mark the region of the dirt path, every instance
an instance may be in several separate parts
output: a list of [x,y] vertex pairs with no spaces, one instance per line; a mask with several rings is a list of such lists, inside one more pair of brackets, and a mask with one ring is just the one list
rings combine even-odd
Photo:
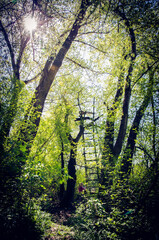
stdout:
[[50,230],[49,229],[48,236],[44,239],[47,240],[74,240],[73,236],[74,236],[73,228],[66,226],[67,221],[71,216],[71,212],[67,210],[68,211],[62,210],[58,210],[58,211],[52,214],[52,219],[53,223]]

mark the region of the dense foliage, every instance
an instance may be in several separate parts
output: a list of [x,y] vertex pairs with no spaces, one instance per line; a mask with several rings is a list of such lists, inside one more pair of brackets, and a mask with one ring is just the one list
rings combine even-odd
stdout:
[[[58,1],[54,0],[2,0],[0,4],[0,131],[0,229],[2,240],[10,239],[14,240],[49,239],[55,219],[56,213],[68,209],[75,212],[67,222],[74,230],[73,239],[116,239],[157,240],[159,236],[159,135],[159,83],[158,79],[159,63],[159,41],[158,32],[159,26],[158,11],[158,2],[154,0],[118,0],[62,0]],[[78,192],[78,186],[82,182],[86,187],[85,192]],[[92,178],[95,169],[96,177]]]

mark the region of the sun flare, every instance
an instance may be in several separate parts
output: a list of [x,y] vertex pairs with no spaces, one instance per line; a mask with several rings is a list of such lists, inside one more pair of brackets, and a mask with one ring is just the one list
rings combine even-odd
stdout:
[[36,29],[37,25],[37,23],[35,19],[31,17],[26,17],[24,20],[25,29],[31,32]]

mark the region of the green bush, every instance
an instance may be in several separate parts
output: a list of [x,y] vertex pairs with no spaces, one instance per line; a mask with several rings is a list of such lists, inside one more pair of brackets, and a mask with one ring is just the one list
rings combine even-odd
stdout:
[[83,203],[77,208],[76,213],[72,222],[74,222],[75,226],[75,239],[80,240],[78,239],[100,240],[113,239],[111,240],[117,239],[119,240],[116,233],[111,229],[114,222],[109,216],[105,210],[104,205],[100,200],[92,198],[85,203]]
[[50,227],[51,223],[51,218],[49,214],[42,211],[41,211],[39,206],[37,205],[32,201],[28,206],[28,204],[22,207],[22,206],[13,205],[9,206],[9,205],[5,206],[5,209],[3,208],[0,209],[0,222],[1,222],[0,226],[1,240],[38,240],[42,239],[45,234]]

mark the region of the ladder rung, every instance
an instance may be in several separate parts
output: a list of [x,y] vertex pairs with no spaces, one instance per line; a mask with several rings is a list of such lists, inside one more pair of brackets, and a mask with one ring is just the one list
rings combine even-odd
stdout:
[[92,142],[87,142],[87,145],[86,143],[84,147],[87,148],[95,148],[97,146]]
[[87,181],[93,181],[91,182],[96,181],[100,181],[97,179],[87,179]]
[[88,138],[84,140],[89,140],[93,141],[93,138]]
[[[86,146],[85,149],[86,149],[85,153],[87,151],[88,153],[88,149],[93,150],[94,150],[94,146]],[[94,152],[93,152],[91,153],[96,153]]]
[[95,152],[88,152],[90,153],[86,152],[88,153],[85,152],[85,154],[91,155],[97,153]]
[[98,167],[96,166],[91,166],[93,167],[85,166],[88,170],[92,169],[96,169]]
[[89,159],[90,160],[86,160],[86,162],[97,162],[97,160]]
[[93,143],[88,144],[90,143],[88,143],[84,145],[83,148],[87,148],[85,149],[92,147],[96,148],[95,147],[95,145],[93,145]]

